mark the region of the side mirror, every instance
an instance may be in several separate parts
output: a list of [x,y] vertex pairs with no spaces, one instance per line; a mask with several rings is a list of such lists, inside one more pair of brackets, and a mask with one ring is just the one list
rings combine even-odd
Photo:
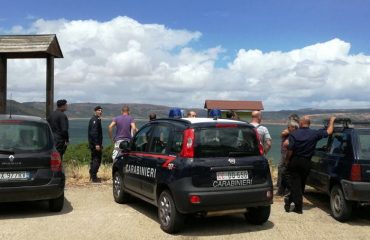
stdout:
[[124,152],[129,152],[131,150],[130,145],[130,141],[127,141],[125,140],[121,142],[119,146],[120,149]]

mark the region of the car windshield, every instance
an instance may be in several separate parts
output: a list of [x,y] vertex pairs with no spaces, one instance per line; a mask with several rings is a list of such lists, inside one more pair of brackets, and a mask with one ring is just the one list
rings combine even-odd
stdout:
[[4,152],[7,151],[11,152],[34,151],[38,151],[44,149],[48,147],[50,142],[48,132],[48,126],[45,124],[36,123],[24,121],[7,120],[5,121],[0,121],[0,151]]
[[259,155],[258,144],[257,140],[256,135],[252,128],[246,127],[233,127],[219,128],[213,127],[215,128],[204,128],[196,129],[195,136],[195,142],[194,147],[195,153],[195,157],[215,157],[246,156]]
[[358,131],[359,150],[359,158],[362,160],[369,160],[370,162],[370,132],[368,131]]

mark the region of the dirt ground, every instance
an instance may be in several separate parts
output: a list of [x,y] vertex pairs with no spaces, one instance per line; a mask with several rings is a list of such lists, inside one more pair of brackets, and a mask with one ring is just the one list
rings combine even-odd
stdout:
[[48,212],[46,202],[20,203],[12,203],[0,204],[0,240],[20,239],[24,240],[31,239],[43,240],[44,239],[93,240],[136,239],[245,239],[251,240],[256,239],[261,240],[266,239],[270,240],[299,239],[334,239],[338,240],[343,239],[370,240],[370,209],[366,207],[357,210],[352,220],[347,223],[341,223],[334,220],[329,213],[328,197],[311,190],[306,196],[303,215],[284,212],[282,198],[275,198],[270,218],[268,222],[262,226],[256,226],[246,223],[242,214],[236,214],[224,216],[216,216],[204,218],[190,218],[186,223],[181,233],[174,235],[165,234],[159,227],[156,208],[139,200],[127,205],[120,205],[115,203],[112,196],[112,189],[110,184],[87,184],[83,186],[67,186],[65,194],[65,203],[63,211],[57,214]]

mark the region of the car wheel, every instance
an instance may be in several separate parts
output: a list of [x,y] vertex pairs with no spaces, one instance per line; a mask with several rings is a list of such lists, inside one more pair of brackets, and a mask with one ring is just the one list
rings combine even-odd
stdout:
[[158,201],[158,216],[160,224],[161,229],[166,232],[169,233],[174,233],[178,232],[183,224],[184,220],[184,216],[180,213],[178,212],[176,208],[172,197],[169,191],[165,190],[160,195]]
[[118,172],[120,171],[116,171],[114,174],[113,179],[113,194],[115,202],[122,204],[125,203],[129,202],[130,196],[127,192],[124,191],[123,186],[123,180],[122,175]]
[[64,193],[63,191],[62,195],[57,198],[53,199],[50,199],[49,202],[49,210],[52,212],[59,212],[63,209],[64,203]]
[[352,203],[346,200],[344,196],[344,194],[340,186],[337,185],[332,188],[330,196],[330,203],[332,216],[337,220],[343,222],[349,219],[351,215],[352,211]]
[[247,212],[244,214],[246,219],[248,222],[253,224],[260,225],[266,222],[268,219],[270,215],[271,209],[271,205],[267,206],[264,206],[247,208]]

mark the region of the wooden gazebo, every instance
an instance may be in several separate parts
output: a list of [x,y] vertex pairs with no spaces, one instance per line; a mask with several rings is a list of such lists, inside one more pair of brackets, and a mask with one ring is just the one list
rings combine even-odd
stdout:
[[0,35],[0,113],[6,113],[7,91],[7,59],[43,58],[46,58],[46,117],[53,111],[54,101],[54,58],[63,58],[62,52],[55,34],[50,34],[48,35]]

